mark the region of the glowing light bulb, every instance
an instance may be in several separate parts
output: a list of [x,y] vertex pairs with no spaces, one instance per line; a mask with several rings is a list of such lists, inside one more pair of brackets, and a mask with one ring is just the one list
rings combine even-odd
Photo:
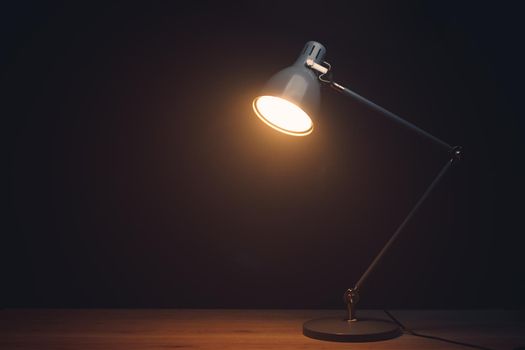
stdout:
[[284,133],[295,136],[305,136],[309,134],[313,131],[313,124],[311,118],[299,107],[293,103],[285,99],[273,96],[259,96],[253,102],[253,108],[259,118],[272,128]]

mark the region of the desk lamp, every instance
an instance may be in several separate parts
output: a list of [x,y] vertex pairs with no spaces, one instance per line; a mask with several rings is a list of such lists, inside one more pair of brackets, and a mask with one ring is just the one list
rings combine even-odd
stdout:
[[374,341],[390,339],[401,335],[401,329],[397,324],[385,320],[360,318],[356,316],[356,306],[359,300],[360,291],[365,282],[421,205],[436,186],[452,164],[461,159],[461,146],[452,146],[418,127],[347,88],[333,81],[330,64],[323,60],[326,52],[325,46],[314,41],[308,41],[294,64],[280,71],[271,78],[263,89],[260,95],[253,100],[253,108],[257,116],[267,125],[280,132],[293,136],[307,136],[314,130],[314,118],[320,103],[320,83],[327,84],[335,90],[360,102],[396,122],[412,130],[440,146],[449,153],[450,157],[438,174],[394,233],[355,284],[344,293],[344,300],[347,306],[347,317],[323,318],[307,321],[303,326],[303,334],[308,337],[323,340],[347,342],[357,342]]

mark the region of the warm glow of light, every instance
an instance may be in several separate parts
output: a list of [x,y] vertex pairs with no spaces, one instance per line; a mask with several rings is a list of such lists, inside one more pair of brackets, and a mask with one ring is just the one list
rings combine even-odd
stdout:
[[258,117],[271,127],[281,132],[295,136],[304,136],[310,134],[313,130],[313,124],[311,118],[299,107],[293,103],[282,98],[271,96],[259,96],[253,102],[253,107]]

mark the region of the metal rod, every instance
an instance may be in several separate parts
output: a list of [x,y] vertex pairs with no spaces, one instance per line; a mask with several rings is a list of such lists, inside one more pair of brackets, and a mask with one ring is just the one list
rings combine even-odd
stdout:
[[451,145],[409,122],[395,114],[391,112],[371,101],[349,89],[339,84],[332,81],[330,84],[331,87],[340,92],[353,98],[376,111],[377,111],[393,120],[398,123],[403,125],[411,129],[420,135],[428,138],[438,144],[450,150],[453,148]]
[[391,246],[395,241],[403,230],[407,224],[422,204],[439,182],[455,160],[455,158],[451,158],[444,166],[426,190],[412,209],[404,220],[400,225],[395,232],[375,258],[363,274],[355,285],[354,290],[360,290],[360,288],[369,275],[374,269],[384,256]]

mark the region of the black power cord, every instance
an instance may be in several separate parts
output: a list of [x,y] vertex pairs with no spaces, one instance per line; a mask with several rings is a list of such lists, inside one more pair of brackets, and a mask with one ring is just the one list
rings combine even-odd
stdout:
[[462,342],[444,338],[430,335],[421,334],[414,331],[405,327],[402,323],[387,310],[383,310],[387,316],[401,328],[404,333],[419,337],[436,340],[454,344],[473,348],[483,350],[494,350],[494,349],[478,345],[467,343]]

